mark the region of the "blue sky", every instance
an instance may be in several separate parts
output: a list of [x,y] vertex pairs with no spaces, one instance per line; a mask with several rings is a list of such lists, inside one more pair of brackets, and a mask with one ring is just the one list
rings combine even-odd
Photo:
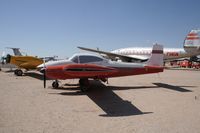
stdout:
[[170,47],[181,48],[183,44],[183,41],[186,35],[191,29],[200,28],[200,12],[199,10],[200,0],[0,0],[0,52],[7,51],[4,47],[20,47],[25,52],[30,55],[47,56],[57,55],[62,58],[71,56],[73,54],[80,51],[75,47],[80,46],[95,48],[99,48],[108,51],[125,47],[151,47],[153,43],[157,42],[162,44],[166,47]]

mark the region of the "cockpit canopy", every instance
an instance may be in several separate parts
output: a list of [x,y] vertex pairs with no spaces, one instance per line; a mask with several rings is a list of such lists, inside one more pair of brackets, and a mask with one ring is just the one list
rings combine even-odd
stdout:
[[101,57],[96,55],[91,55],[87,54],[83,55],[85,54],[77,54],[73,56],[69,59],[73,62],[76,63],[88,63],[97,62],[101,62],[105,60]]

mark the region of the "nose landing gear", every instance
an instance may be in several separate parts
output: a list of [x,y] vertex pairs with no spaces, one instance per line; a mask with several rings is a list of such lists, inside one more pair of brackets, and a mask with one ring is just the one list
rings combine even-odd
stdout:
[[52,83],[52,87],[55,89],[57,89],[59,86],[58,80],[56,80]]

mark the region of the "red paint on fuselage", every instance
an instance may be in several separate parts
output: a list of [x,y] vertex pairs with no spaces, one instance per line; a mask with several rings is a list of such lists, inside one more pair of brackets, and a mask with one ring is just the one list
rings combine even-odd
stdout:
[[47,77],[53,79],[66,79],[85,78],[92,78],[97,79],[114,77],[127,76],[134,75],[147,74],[152,73],[163,72],[163,67],[149,66],[140,67],[136,68],[130,68],[122,67],[124,68],[118,67],[116,68],[97,65],[91,64],[68,64],[70,65],[54,66],[47,67],[46,72]]

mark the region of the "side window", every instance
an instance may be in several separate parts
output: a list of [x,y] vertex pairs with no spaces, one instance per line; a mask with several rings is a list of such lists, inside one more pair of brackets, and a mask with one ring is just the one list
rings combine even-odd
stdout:
[[104,60],[98,57],[92,56],[79,56],[80,62],[80,63],[84,63],[95,62],[99,62]]
[[72,60],[74,63],[78,63],[78,56],[74,56],[76,57],[72,58],[71,62]]

